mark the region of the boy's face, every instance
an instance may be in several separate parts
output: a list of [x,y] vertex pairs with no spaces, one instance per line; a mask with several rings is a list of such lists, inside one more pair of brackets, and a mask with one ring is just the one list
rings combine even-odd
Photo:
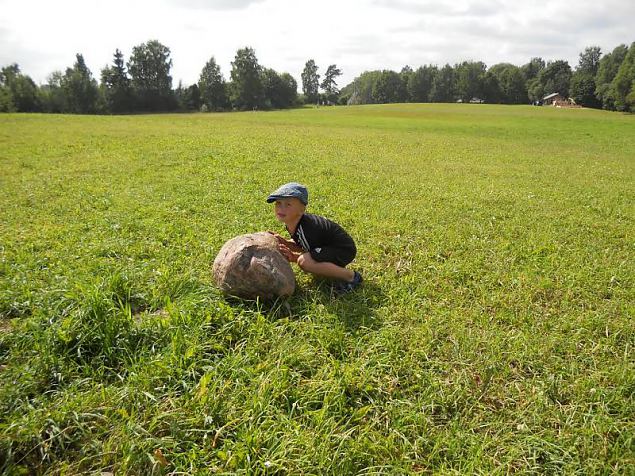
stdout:
[[287,224],[295,224],[302,216],[305,210],[305,206],[298,198],[292,197],[290,198],[283,198],[275,200],[275,213],[278,220]]

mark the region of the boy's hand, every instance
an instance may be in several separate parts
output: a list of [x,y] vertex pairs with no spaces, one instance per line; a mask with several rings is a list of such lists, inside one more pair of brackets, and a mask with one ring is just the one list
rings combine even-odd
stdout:
[[278,244],[278,249],[285,258],[290,262],[297,262],[298,257],[300,253],[296,253],[291,250],[286,244]]
[[279,234],[275,232],[271,231],[268,231],[266,232],[272,235],[277,239],[278,243],[283,244],[287,244],[287,240]]
[[274,232],[270,231],[267,232],[271,234],[277,239],[279,245],[283,245],[287,247],[292,251],[294,252],[299,251],[298,247],[293,240],[288,240],[286,239],[282,236]]
[[293,262],[297,262],[297,259],[303,251],[301,247],[296,244],[293,240],[288,240],[279,234],[272,231],[266,231],[277,239],[278,243],[278,249],[288,261]]

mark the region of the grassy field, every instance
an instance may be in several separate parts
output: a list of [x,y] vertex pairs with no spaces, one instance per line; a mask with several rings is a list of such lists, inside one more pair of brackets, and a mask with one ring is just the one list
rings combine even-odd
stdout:
[[[0,473],[11,474],[335,474],[635,474],[635,117],[601,111],[479,105],[390,105],[248,113],[106,117],[0,114]],[[264,303],[225,300],[212,285],[211,264],[222,243],[235,235],[268,229],[283,232],[264,197],[279,185],[293,179],[309,186],[311,212],[325,215],[343,225],[357,241],[359,252],[354,265],[366,277],[362,290],[334,299],[328,285],[297,272],[299,288],[284,302]]]

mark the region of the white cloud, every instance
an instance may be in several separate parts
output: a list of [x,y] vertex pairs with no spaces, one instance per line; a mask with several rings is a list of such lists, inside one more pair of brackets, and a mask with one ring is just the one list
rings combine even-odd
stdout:
[[456,63],[466,59],[481,60],[490,66],[501,61],[524,65],[533,55],[548,59],[566,59],[575,67],[579,54],[586,46],[598,45],[607,52],[619,44],[633,42],[632,20],[635,16],[635,3],[630,0],[577,1],[553,0],[518,1],[504,0],[458,0],[451,2],[432,0],[323,0],[319,2],[284,0],[61,0],[54,2],[27,0],[0,0],[0,65],[17,62],[25,73],[42,83],[52,71],[72,66],[76,53],[82,53],[95,76],[99,77],[101,68],[111,63],[114,50],[118,47],[128,59],[133,46],[155,38],[170,48],[172,54],[174,85],[180,80],[187,84],[194,83],[207,60],[214,55],[225,77],[229,78],[230,64],[238,48],[253,46],[262,65],[291,73],[300,84],[300,74],[307,59],[313,58],[323,72],[329,64],[336,63],[344,73],[339,85],[344,85],[365,70],[388,68],[398,70],[405,65]]
[[245,8],[252,4],[261,2],[265,0],[163,0],[164,3],[177,7],[200,9],[219,10],[240,10]]

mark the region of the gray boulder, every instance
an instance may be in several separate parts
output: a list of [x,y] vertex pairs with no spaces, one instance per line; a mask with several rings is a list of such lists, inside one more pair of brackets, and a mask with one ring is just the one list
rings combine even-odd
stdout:
[[264,232],[236,236],[224,244],[214,261],[213,268],[213,275],[216,283],[225,294],[247,299],[270,299],[281,296],[288,296],[294,293],[295,287],[295,276],[289,263],[278,250],[276,238],[271,234]]

